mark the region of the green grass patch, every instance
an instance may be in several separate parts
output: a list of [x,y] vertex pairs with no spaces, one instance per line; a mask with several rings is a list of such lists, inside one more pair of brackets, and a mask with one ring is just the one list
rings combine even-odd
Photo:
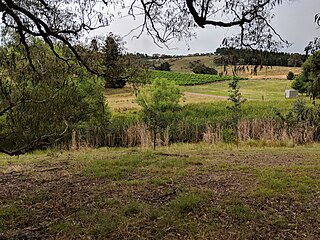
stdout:
[[[291,88],[292,81],[287,80],[273,79],[267,80],[254,80],[240,81],[239,84],[241,93],[243,97],[252,100],[262,100],[271,101],[278,100],[287,101],[284,97],[284,91]],[[181,87],[183,91],[196,93],[209,94],[220,96],[229,96],[230,93],[228,92],[229,88],[228,81],[222,82],[217,82],[209,84],[194,86],[190,87],[190,86]]]
[[124,208],[124,215],[127,216],[132,216],[144,211],[145,207],[143,204],[137,201],[130,201]]
[[53,233],[51,234],[59,233],[59,235],[63,235],[66,239],[76,239],[74,238],[79,237],[84,234],[85,234],[83,229],[80,224],[78,224],[74,222],[66,220],[62,220],[51,225],[48,230],[48,233]]
[[241,202],[233,202],[235,203],[230,203],[225,206],[226,210],[226,213],[232,218],[240,222],[246,222],[252,219],[253,218],[253,214],[251,208],[243,203]]
[[258,188],[254,194],[258,196],[266,197],[270,197],[287,194],[294,195],[298,197],[306,197],[310,194],[318,190],[319,190],[319,180],[314,178],[306,172],[302,171],[292,172],[290,168],[281,167],[277,168],[267,169],[258,169],[256,175],[259,181],[259,185]]
[[[108,178],[114,181],[121,181],[127,185],[141,185],[152,182],[156,184],[161,184],[173,179],[165,175],[174,173],[174,177],[184,175],[188,166],[200,166],[203,164],[201,160],[192,158],[182,155],[181,157],[177,156],[172,156],[161,153],[163,152],[151,151],[146,151],[141,154],[138,154],[134,152],[122,150],[119,154],[120,155],[104,156],[92,154],[81,158],[81,161],[84,165],[83,174],[86,176],[98,177],[103,178]],[[129,175],[136,173],[145,173],[143,172],[158,174],[165,174],[160,177],[153,176],[147,179],[132,179]]]
[[94,239],[102,239],[109,238],[112,233],[116,231],[121,223],[121,218],[111,213],[99,213],[95,215],[95,224],[93,228],[91,230],[92,236],[93,234]]
[[101,155],[94,152],[85,156],[79,156],[78,158],[85,166],[84,171],[84,175],[89,176],[101,177],[105,177],[109,178],[113,180],[120,180],[124,179],[139,168],[146,167],[152,164],[157,161],[156,157],[155,157],[157,153],[151,151],[147,151],[141,154],[136,151],[138,150],[131,149],[119,148],[115,148],[114,151],[115,154],[108,154],[106,151],[106,155]]
[[188,191],[190,192],[186,192],[182,193],[170,202],[170,206],[173,211],[178,214],[187,214],[191,212],[194,213],[201,208],[205,202],[209,199],[209,194],[208,192],[200,191]]
[[137,167],[142,165],[146,162],[141,161],[143,160],[137,156],[127,155],[128,156],[123,156],[118,159],[111,159],[105,158],[107,159],[94,160],[88,164],[87,165],[83,173],[87,176],[102,177],[106,177],[116,181],[119,180],[126,178],[129,174],[133,172]]
[[15,205],[10,205],[12,206],[1,206],[0,209],[0,232],[3,231],[13,228],[17,226],[23,226],[28,222],[30,217],[32,216],[32,212],[28,212],[24,209],[20,207]]

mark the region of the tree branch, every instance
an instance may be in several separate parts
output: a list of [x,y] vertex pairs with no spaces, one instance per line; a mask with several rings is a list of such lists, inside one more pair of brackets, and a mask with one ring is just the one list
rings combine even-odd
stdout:
[[4,149],[0,147],[0,153],[2,153],[6,154],[10,156],[14,156],[21,155],[36,149],[42,146],[48,145],[49,144],[44,142],[46,139],[54,137],[55,138],[60,138],[64,136],[67,131],[69,127],[67,123],[65,121],[66,127],[63,132],[62,132],[59,134],[53,134],[43,135],[34,140],[19,148],[11,151]]

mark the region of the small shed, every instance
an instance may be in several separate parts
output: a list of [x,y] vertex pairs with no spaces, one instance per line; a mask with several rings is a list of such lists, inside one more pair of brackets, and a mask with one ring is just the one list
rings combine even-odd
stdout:
[[298,96],[298,91],[297,90],[287,89],[289,90],[285,90],[285,98],[294,98]]

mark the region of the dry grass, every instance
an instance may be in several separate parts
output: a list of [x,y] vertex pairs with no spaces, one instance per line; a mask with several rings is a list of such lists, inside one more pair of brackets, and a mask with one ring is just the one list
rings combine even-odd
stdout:
[[155,61],[156,64],[159,64],[163,62],[169,62],[171,65],[171,70],[175,72],[192,72],[190,68],[189,67],[189,62],[195,61],[199,61],[207,66],[212,67],[214,67],[214,62],[213,64],[214,58],[216,56],[211,55],[213,56],[189,56],[176,58],[162,59]]
[[[142,108],[136,103],[136,98],[133,92],[128,88],[123,88],[125,89],[117,89],[116,91],[112,91],[108,92],[110,90],[107,90],[106,97],[108,104],[108,105],[112,111],[123,112],[121,111],[134,110],[138,110]],[[193,103],[198,103],[213,102],[219,100],[224,100],[227,98],[217,96],[193,93],[187,92],[184,98],[183,97],[181,101],[181,105],[183,105]]]
[[106,92],[106,100],[107,98],[108,105],[112,111],[120,111],[118,112],[124,111],[130,109],[140,109],[140,107],[136,102],[136,98],[131,88],[129,87],[125,87],[121,89],[107,89]]
[[[274,66],[263,66],[263,68],[262,69],[258,68],[257,75],[255,76],[251,74],[251,70],[253,70],[254,66],[248,66],[249,70],[248,72],[247,70],[244,72],[240,72],[237,74],[241,77],[245,77],[251,79],[286,79],[288,72],[291,71],[295,74],[299,74],[302,71],[300,67],[294,67]],[[232,74],[232,68],[230,65],[227,69],[228,74]],[[223,67],[217,67],[218,72],[223,72]]]
[[[224,68],[221,66],[215,66],[214,61],[215,56],[213,55],[211,56],[199,56],[185,57],[165,59],[157,60],[158,65],[159,63],[167,61],[172,65],[170,70],[177,72],[192,72],[189,66],[189,62],[195,61],[199,61],[209,67],[215,68],[220,72],[224,72]],[[299,74],[301,71],[301,67],[292,67],[274,66],[270,67],[264,65],[262,69],[258,68],[257,76],[253,76],[250,71],[255,67],[248,65],[249,70],[243,73],[239,73],[239,77],[245,77],[255,79],[271,79],[269,78],[285,79],[289,71],[291,71],[295,74]],[[230,65],[227,69],[228,74],[232,76],[232,68]]]

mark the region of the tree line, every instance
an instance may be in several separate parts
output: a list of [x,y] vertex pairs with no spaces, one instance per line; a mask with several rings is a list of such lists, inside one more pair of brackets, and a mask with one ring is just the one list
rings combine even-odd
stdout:
[[306,60],[306,55],[295,53],[275,52],[250,49],[225,48],[224,48],[216,48],[215,54],[219,57],[215,58],[215,63],[219,65],[253,65],[276,66],[282,66],[301,67],[303,62]]

